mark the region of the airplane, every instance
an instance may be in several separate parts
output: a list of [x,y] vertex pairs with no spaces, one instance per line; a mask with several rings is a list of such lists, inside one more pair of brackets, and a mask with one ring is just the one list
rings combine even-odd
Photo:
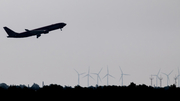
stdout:
[[45,34],[49,33],[49,32],[57,29],[61,29],[62,32],[62,28],[67,25],[65,24],[67,23],[57,23],[55,24],[54,24],[47,26],[31,30],[25,29],[25,32],[19,33],[17,33],[7,27],[3,27],[5,31],[6,31],[8,35],[7,38],[23,38],[32,36],[36,36],[38,38],[42,35],[40,34]]

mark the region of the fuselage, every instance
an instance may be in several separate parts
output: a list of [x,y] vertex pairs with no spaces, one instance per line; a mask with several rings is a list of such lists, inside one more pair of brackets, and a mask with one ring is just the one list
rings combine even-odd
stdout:
[[67,25],[64,23],[57,23],[55,24],[54,24],[43,27],[31,30],[26,29],[25,28],[26,32],[17,33],[6,27],[4,27],[5,30],[9,36],[6,37],[11,38],[22,38],[26,37],[35,36],[36,34],[37,38],[41,36],[41,34],[45,34],[49,33],[49,32],[57,29],[61,29],[61,31],[63,27]]

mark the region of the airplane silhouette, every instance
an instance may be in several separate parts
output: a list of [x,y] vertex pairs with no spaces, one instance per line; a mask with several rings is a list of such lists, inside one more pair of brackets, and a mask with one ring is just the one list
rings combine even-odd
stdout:
[[31,30],[25,29],[26,32],[18,33],[15,32],[7,27],[3,27],[5,31],[6,31],[9,36],[6,37],[9,38],[21,38],[33,36],[37,36],[38,39],[41,35],[42,34],[46,34],[50,32],[48,31],[52,31],[57,29],[61,29],[62,32],[62,28],[67,25],[65,24],[67,23],[57,23],[55,24],[54,24],[47,26]]

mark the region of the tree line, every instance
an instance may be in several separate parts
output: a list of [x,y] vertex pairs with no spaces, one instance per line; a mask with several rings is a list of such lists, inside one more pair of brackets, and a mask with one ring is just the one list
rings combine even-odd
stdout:
[[86,100],[86,99],[90,100],[105,99],[113,100],[118,99],[125,98],[128,100],[134,99],[141,100],[155,100],[160,99],[160,100],[164,99],[169,98],[171,97],[171,101],[174,98],[178,98],[180,92],[180,88],[179,88],[174,85],[173,85],[166,87],[156,87],[148,86],[144,84],[140,85],[137,85],[133,82],[129,84],[131,85],[125,86],[118,86],[114,85],[108,86],[98,86],[82,87],[78,85],[74,87],[68,86],[63,86],[55,84],[46,85],[40,88],[36,87],[25,87],[12,85],[7,88],[4,88],[0,87],[0,91],[1,97],[12,98],[19,98],[17,99],[24,98],[28,98],[29,100],[33,100],[52,99],[50,100],[57,99],[64,99],[68,100],[70,99],[74,99],[79,100],[77,99],[82,99]]

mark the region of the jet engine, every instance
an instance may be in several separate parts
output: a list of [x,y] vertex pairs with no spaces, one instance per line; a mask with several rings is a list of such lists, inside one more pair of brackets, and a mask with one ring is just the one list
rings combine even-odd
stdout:
[[42,32],[45,34],[49,33],[49,31],[45,30]]

